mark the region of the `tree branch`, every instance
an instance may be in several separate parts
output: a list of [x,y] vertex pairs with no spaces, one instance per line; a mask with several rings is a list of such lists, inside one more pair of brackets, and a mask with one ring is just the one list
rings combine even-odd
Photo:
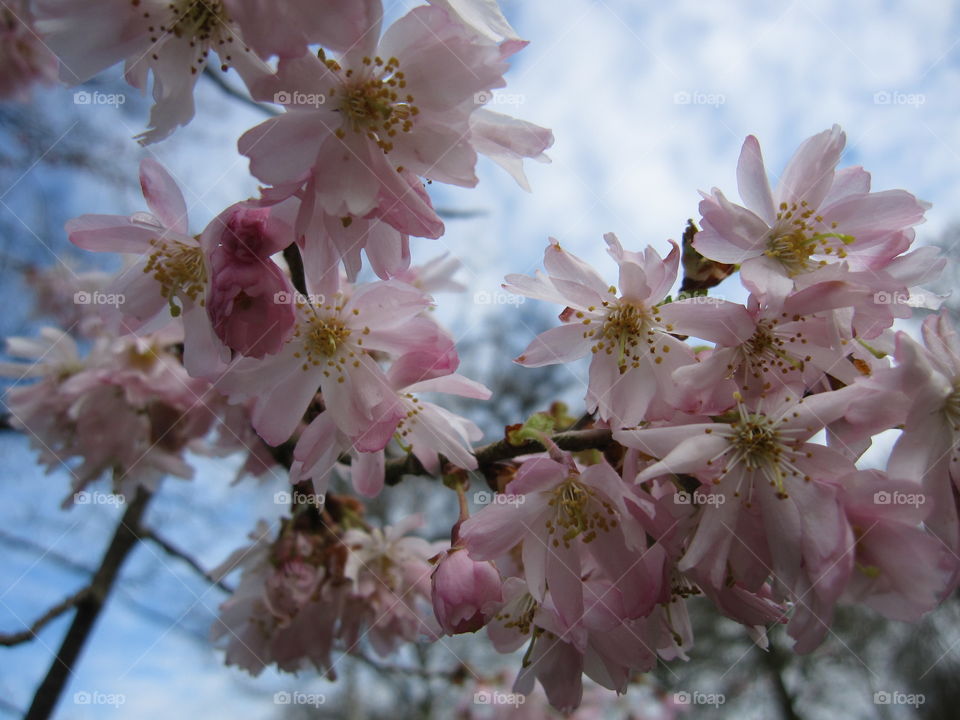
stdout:
[[795,708],[794,698],[786,686],[782,673],[786,664],[786,660],[781,652],[774,643],[772,638],[768,638],[769,646],[766,652],[761,651],[763,663],[767,669],[774,687],[774,691],[781,715],[784,720],[802,720]]
[[141,487],[126,508],[87,592],[76,604],[77,610],[72,623],[47,674],[35,693],[32,703],[24,720],[45,720],[51,716],[82,650],[97,621],[122,566],[127,557],[140,539],[140,523],[151,495],[149,491]]
[[235,590],[223,581],[216,579],[198,563],[198,561],[188,554],[175,546],[165,539],[157,535],[153,530],[147,529],[143,529],[140,534],[141,539],[152,541],[166,553],[183,561],[200,576],[209,583],[214,585],[228,594],[232,594]]
[[[495,463],[524,455],[544,452],[547,448],[539,441],[527,441],[519,445],[513,445],[505,439],[474,449],[478,464],[478,471],[491,479]],[[560,449],[574,452],[591,449],[604,450],[612,444],[612,432],[607,429],[588,429],[557,433],[550,438]],[[410,455],[387,462],[385,470],[385,482],[389,485],[397,485],[405,475],[430,475],[414,455]]]
[[23,631],[7,634],[0,634],[0,645],[10,647],[31,640],[44,626],[78,604],[87,594],[90,590],[90,586],[85,586],[50,609]]

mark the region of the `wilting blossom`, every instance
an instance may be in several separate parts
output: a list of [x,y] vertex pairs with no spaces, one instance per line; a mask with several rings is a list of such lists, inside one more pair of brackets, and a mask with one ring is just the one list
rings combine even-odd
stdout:
[[[75,342],[63,332],[47,327],[38,339],[9,338],[7,352],[31,364],[7,363],[0,364],[0,374],[16,378],[17,384],[7,391],[6,400],[14,426],[26,432],[49,470],[69,469],[75,493],[100,478],[109,478],[113,490],[128,496],[140,485],[154,490],[166,474],[189,479],[194,472],[182,455],[189,444],[205,437],[215,418],[203,400],[210,387],[202,381],[190,378],[169,347],[183,338],[169,333],[137,338],[99,338],[87,356],[81,359]],[[38,382],[21,385],[21,381],[35,377]],[[81,461],[69,466],[65,464],[72,457]]]
[[690,347],[670,334],[671,329],[661,316],[658,304],[665,299],[676,278],[680,254],[676,244],[664,259],[652,247],[641,253],[625,251],[612,233],[605,236],[611,255],[620,267],[620,292],[605,282],[593,268],[552,240],[543,256],[546,275],[539,273],[534,277],[508,275],[504,287],[510,292],[567,306],[560,317],[564,324],[540,334],[517,359],[518,363],[530,367],[567,362],[591,354],[587,400],[588,410],[597,411],[601,419],[620,426],[636,425],[650,413],[663,412],[663,404],[671,391],[673,370],[694,360]]
[[740,264],[743,282],[752,292],[787,294],[796,282],[806,283],[805,275],[836,261],[846,261],[852,270],[882,270],[913,241],[912,227],[922,222],[929,205],[903,190],[870,192],[870,175],[859,167],[835,170],[845,146],[846,134],[836,125],[804,141],[790,160],[775,189],[771,190],[757,139],[750,135],[743,144],[737,170],[738,188],[745,207],[730,202],[718,188],[701,201],[702,229],[694,238],[694,247],[707,258],[724,263]]

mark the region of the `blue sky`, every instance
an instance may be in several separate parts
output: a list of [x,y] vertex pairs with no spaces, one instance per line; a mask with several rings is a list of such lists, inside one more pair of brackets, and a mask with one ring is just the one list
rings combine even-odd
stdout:
[[[842,165],[860,164],[873,173],[875,189],[905,188],[934,204],[917,236],[928,241],[959,217],[953,200],[960,195],[960,92],[960,12],[951,2],[883,2],[871,0],[783,2],[762,1],[639,3],[633,0],[507,0],[502,3],[518,32],[532,44],[518,56],[495,108],[555,129],[552,165],[529,165],[533,194],[526,194],[490,162],[481,161],[479,188],[470,191],[432,186],[437,206],[483,211],[478,219],[448,222],[448,234],[440,241],[413,240],[414,259],[423,261],[446,249],[463,258],[469,291],[462,297],[442,296],[443,310],[461,337],[475,332],[481,313],[502,312],[504,330],[529,340],[524,316],[533,306],[478,306],[472,302],[474,292],[495,290],[506,272],[529,272],[538,265],[548,235],[558,236],[570,250],[596,262],[613,281],[613,263],[606,258],[601,234],[614,230],[630,250],[652,243],[664,252],[667,238],[677,239],[688,217],[697,218],[698,191],[716,186],[735,196],[735,163],[744,136],[756,133],[774,178],[800,141],[838,121],[847,131],[848,149]],[[121,717],[111,706],[77,706],[70,701],[77,690],[123,693],[127,699],[121,716],[160,718],[178,712],[270,717],[274,689],[323,687],[322,681],[280,679],[270,674],[254,683],[220,666],[218,655],[198,640],[223,594],[205,587],[173,561],[141,547],[125,571],[124,590],[110,601],[63,703],[58,717]],[[139,155],[149,152],[168,165],[183,185],[195,231],[227,205],[254,192],[256,186],[234,146],[237,136],[261,117],[201,83],[196,121],[148,152],[130,145],[118,161],[133,180]],[[1,436],[0,527],[92,568],[119,512],[107,506],[58,510],[68,480],[36,469],[21,437]],[[243,540],[257,518],[277,513],[271,495],[279,485],[229,487],[232,469],[205,464],[193,484],[171,481],[150,518],[211,567]],[[30,230],[22,242],[43,242],[51,249],[5,246],[14,255],[48,263],[65,248],[61,222],[81,212],[131,213],[142,206],[135,188],[127,193],[37,166],[0,191],[2,219]],[[0,570],[0,628],[10,631],[81,584],[83,576],[33,552],[4,546]],[[0,698],[25,708],[68,623],[63,619],[44,629],[38,642],[0,652]],[[116,126],[122,139],[140,132],[147,118],[132,102],[124,109],[73,106],[69,89],[38,94],[51,114],[88,113],[84,119]],[[32,326],[8,267],[0,284],[8,312],[1,323],[5,330]],[[167,617],[146,619],[139,605],[148,605]],[[231,509],[213,514],[202,509],[214,506]]]

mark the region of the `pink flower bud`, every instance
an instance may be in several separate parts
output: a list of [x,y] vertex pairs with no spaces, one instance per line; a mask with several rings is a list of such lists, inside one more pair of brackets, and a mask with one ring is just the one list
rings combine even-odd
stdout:
[[258,358],[278,352],[293,329],[294,313],[292,302],[293,289],[288,279],[269,256],[283,248],[284,239],[279,227],[270,221],[268,209],[250,208],[239,205],[230,209],[211,225],[215,234],[208,239],[210,257],[211,279],[207,310],[214,331],[226,346],[243,355]]
[[445,632],[450,635],[477,631],[491,619],[493,613],[502,601],[500,574],[491,561],[479,562],[472,560],[464,548],[453,548],[440,560],[432,575],[432,600],[436,617]]

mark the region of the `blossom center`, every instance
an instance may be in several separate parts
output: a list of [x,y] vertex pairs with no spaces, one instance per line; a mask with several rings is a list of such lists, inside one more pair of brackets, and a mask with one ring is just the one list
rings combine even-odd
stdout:
[[178,38],[186,38],[203,43],[208,41],[215,35],[219,35],[220,30],[226,26],[229,21],[222,0],[180,0],[171,4],[170,8],[172,12],[171,24],[168,29]]
[[351,333],[341,320],[337,318],[317,316],[311,320],[306,330],[303,341],[308,360],[315,365],[319,364],[322,358],[330,358],[335,355]]
[[143,269],[144,273],[151,274],[161,287],[161,295],[168,299],[171,315],[177,318],[181,313],[181,308],[173,302],[175,297],[197,301],[203,306],[204,302],[203,295],[206,287],[207,273],[203,253],[199,246],[192,246],[176,241],[167,242],[160,240],[151,240],[150,245],[155,248]]
[[[353,69],[343,70],[337,62],[321,54],[320,58],[330,70],[341,75],[343,80],[338,108],[345,118],[345,125],[356,132],[365,134],[386,153],[393,149],[392,139],[400,132],[411,132],[415,117],[420,113],[411,94],[401,92],[406,88],[406,81],[397,58],[391,58],[385,61],[379,56],[363,58],[364,70],[357,74]],[[342,127],[335,132],[341,139],[346,135]],[[330,97],[337,97],[337,88],[331,88]]]
[[[657,317],[651,318],[651,311],[643,306],[622,299],[611,304],[599,332],[595,331],[588,331],[590,336],[599,335],[599,338],[592,348],[592,353],[603,352],[609,355],[617,352],[617,363],[621,374],[632,368],[638,368],[643,358],[643,348],[650,346],[652,352],[656,333],[653,327],[653,321],[659,321]],[[662,357],[656,357],[655,362],[662,362]]]
[[947,397],[945,403],[944,410],[947,420],[955,431],[960,429],[960,377],[954,379],[952,392]]
[[562,540],[565,547],[569,547],[570,541],[581,535],[584,542],[590,542],[596,538],[598,531],[607,531],[617,526],[616,511],[609,502],[596,496],[591,489],[583,485],[576,477],[571,475],[555,489],[547,505],[555,509],[553,519],[546,522],[548,534],[560,536],[552,539],[553,544],[556,548]]
[[824,232],[817,229],[818,225],[826,229],[823,217],[815,214],[814,210],[809,208],[805,200],[798,204],[781,203],[777,216],[777,222],[769,236],[764,254],[780,262],[790,277],[805,273],[827,264],[826,260],[812,260],[813,255],[835,255],[841,259],[847,256],[845,247],[854,241],[854,237],[833,232],[837,226],[836,222],[832,223],[828,231]]

